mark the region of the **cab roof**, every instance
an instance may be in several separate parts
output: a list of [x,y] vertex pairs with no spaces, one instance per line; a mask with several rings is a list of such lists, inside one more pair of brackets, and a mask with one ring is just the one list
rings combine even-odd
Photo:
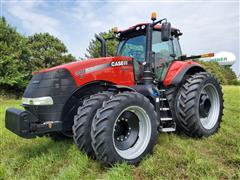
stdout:
[[[141,23],[137,24],[128,28],[128,29],[118,31],[118,34],[119,32],[122,36],[123,35],[133,32],[144,30],[149,23]],[[172,27],[171,30],[173,35],[179,36],[183,35],[182,34],[179,29]],[[161,25],[158,24],[154,26],[154,29],[157,30],[161,30]]]

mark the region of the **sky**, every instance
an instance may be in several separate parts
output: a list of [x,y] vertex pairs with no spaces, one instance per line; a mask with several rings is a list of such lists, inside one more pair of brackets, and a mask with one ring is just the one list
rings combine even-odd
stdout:
[[189,55],[196,55],[205,53],[227,51],[234,53],[236,57],[237,61],[232,67],[238,76],[240,73],[240,67],[239,56],[240,58],[239,45],[240,24],[239,13],[240,5],[238,0],[206,1],[182,1],[184,0],[176,1],[173,0],[165,1],[138,0],[124,1],[117,0],[113,1],[102,1],[98,0],[90,1],[62,0],[41,0],[35,1],[27,0],[23,1],[19,0],[0,0],[1,10],[1,16],[5,16],[9,24],[17,28],[17,31],[27,36],[42,32],[47,32],[59,38],[66,46],[69,52],[78,58],[83,57],[89,44],[95,33],[106,31],[116,26],[121,30],[142,22],[150,22],[150,16],[153,11],[157,12],[159,18],[167,18],[171,25],[181,30],[184,34],[180,38],[183,53]]

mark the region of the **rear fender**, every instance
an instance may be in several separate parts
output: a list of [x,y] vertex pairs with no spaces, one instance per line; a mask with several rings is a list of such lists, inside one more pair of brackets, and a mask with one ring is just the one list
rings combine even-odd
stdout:
[[196,72],[206,71],[201,65],[193,61],[174,61],[169,68],[167,73],[163,81],[163,85],[166,86],[172,85],[177,86],[182,83],[182,81],[187,74],[192,74]]

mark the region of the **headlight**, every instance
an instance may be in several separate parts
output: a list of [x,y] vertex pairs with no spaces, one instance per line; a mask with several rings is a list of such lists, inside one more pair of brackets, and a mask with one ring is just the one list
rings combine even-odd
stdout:
[[28,105],[53,105],[53,101],[52,97],[48,96],[44,97],[32,98],[27,98],[23,97],[22,100],[22,104],[25,105],[23,104]]

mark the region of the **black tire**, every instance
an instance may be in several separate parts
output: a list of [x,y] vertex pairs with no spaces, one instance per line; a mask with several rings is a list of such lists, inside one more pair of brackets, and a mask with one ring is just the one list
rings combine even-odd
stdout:
[[[120,93],[114,96],[109,100],[103,103],[103,107],[97,111],[97,113],[92,124],[91,137],[92,135],[92,145],[96,155],[98,159],[104,165],[112,165],[116,163],[126,162],[129,164],[137,164],[146,154],[151,153],[156,142],[157,138],[157,115],[154,109],[154,107],[147,98],[140,94],[135,92],[123,92],[125,93]],[[115,137],[117,122],[120,122],[120,118],[125,112],[131,114],[135,118],[129,118],[128,123],[143,130],[139,130],[137,136],[135,140],[130,138],[134,136],[134,132],[138,132],[129,128],[129,139],[123,141],[133,140],[130,148],[126,148],[121,152],[128,152],[129,149],[133,150],[137,148],[137,141],[144,140],[145,144],[141,150],[134,152],[136,157],[132,156],[132,158],[125,158],[126,156],[121,155],[120,151],[117,147],[117,143]],[[139,128],[140,124],[145,122],[145,120],[148,124],[147,128]],[[145,130],[146,134],[143,138],[138,135]],[[127,108],[135,108],[135,113]],[[140,111],[143,114],[140,117]],[[140,122],[141,119],[141,123],[134,123],[135,122]],[[145,117],[147,118],[140,118]]]
[[187,78],[185,83],[181,87],[178,93],[175,104],[177,117],[176,122],[177,124],[186,135],[193,137],[197,137],[199,138],[205,136],[209,136],[213,134],[219,130],[220,124],[222,120],[223,110],[223,96],[222,89],[219,82],[214,76],[205,72],[199,72]]
[[101,92],[103,93],[98,93],[91,96],[90,95],[90,99],[84,100],[83,105],[79,107],[77,113],[74,118],[73,133],[73,138],[78,148],[92,158],[95,159],[95,154],[93,149],[91,145],[91,128],[92,122],[96,113],[97,109],[101,108],[104,101],[109,99],[112,94],[113,93],[107,92]]

